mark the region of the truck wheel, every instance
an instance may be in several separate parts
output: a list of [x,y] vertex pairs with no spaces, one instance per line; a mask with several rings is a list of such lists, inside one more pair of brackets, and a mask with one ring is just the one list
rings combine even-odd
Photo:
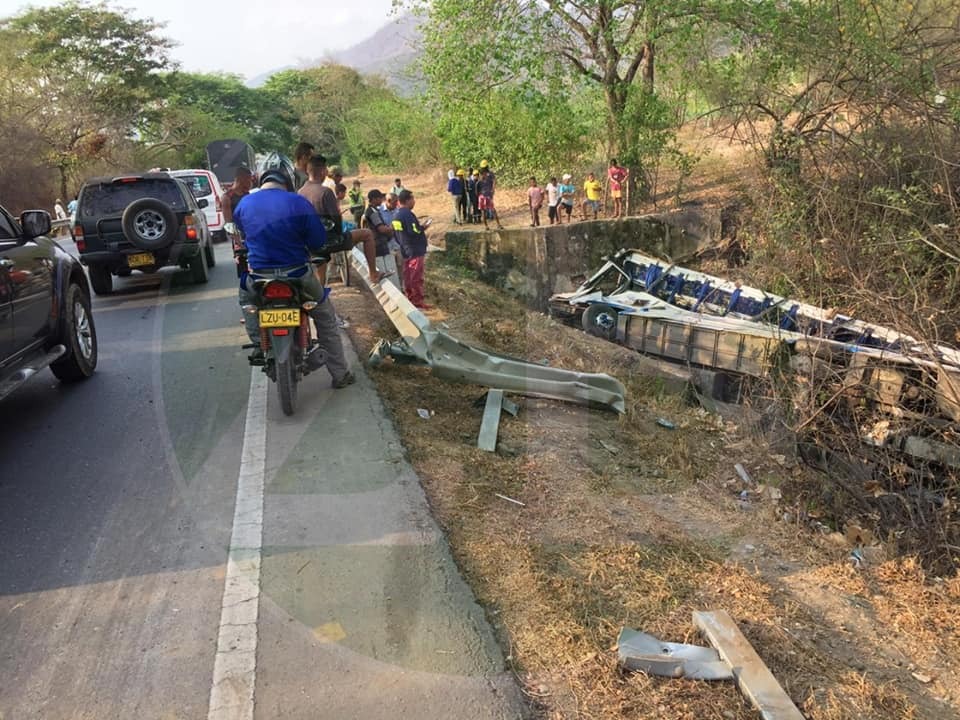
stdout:
[[209,272],[206,251],[202,248],[198,248],[198,252],[194,257],[190,259],[189,267],[191,272],[192,279],[195,284],[200,284],[207,283],[209,279]]
[[92,264],[88,266],[88,274],[91,285],[94,291],[98,295],[106,295],[112,293],[112,274],[109,268],[104,265]]
[[67,354],[50,364],[51,370],[58,379],[64,382],[70,382],[84,379],[92,375],[96,367],[98,356],[97,336],[91,312],[89,299],[77,284],[71,284],[68,288],[65,300],[65,312],[63,332],[60,342],[67,348]]
[[612,341],[617,340],[618,310],[608,305],[597,303],[587,307],[581,318],[581,323],[584,330],[589,334]]

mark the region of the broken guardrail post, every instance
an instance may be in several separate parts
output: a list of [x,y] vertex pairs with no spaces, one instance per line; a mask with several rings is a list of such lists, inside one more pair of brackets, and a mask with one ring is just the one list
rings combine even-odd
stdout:
[[[625,412],[625,388],[619,381],[606,374],[583,373],[544,366],[480,350],[432,327],[430,321],[392,283],[382,282],[374,285],[369,282],[368,266],[360,248],[354,248],[350,255],[352,266],[371,290],[399,332],[409,353],[430,366],[434,375],[449,381],[487,386],[524,395],[547,398],[606,408],[621,413]],[[379,359],[391,348],[378,345]]]

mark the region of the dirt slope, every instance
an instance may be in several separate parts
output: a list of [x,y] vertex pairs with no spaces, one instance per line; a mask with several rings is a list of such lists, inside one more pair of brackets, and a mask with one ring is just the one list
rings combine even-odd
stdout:
[[[551,401],[523,399],[520,417],[502,421],[496,455],[475,448],[482,410],[475,402],[485,389],[448,384],[433,378],[425,368],[387,364],[371,370],[461,567],[493,621],[537,718],[757,718],[733,686],[625,675],[616,668],[615,640],[622,625],[644,630],[665,640],[700,642],[689,617],[692,609],[727,609],[799,707],[811,718],[960,718],[960,579],[927,578],[911,558],[887,559],[881,547],[867,549],[858,568],[850,559],[851,548],[839,533],[796,523],[800,510],[737,478],[733,464],[742,463],[762,487],[788,489],[811,473],[768,439],[665,392],[661,383],[646,376],[638,355],[535,314],[443,262],[436,252],[428,260],[427,301],[438,308],[428,315],[465,341],[554,366],[614,374],[629,387],[628,411],[623,417]],[[362,358],[379,337],[396,338],[393,328],[369,292],[334,285],[334,299]],[[417,214],[434,216],[433,242],[450,222],[444,172],[403,178],[418,195]],[[523,191],[500,190],[498,197],[505,224],[526,224]],[[392,177],[364,177],[364,189],[392,185]],[[523,507],[497,498],[495,492],[521,501]],[[429,421],[418,417],[418,407],[432,411]],[[676,429],[660,427],[657,418],[670,419]]]

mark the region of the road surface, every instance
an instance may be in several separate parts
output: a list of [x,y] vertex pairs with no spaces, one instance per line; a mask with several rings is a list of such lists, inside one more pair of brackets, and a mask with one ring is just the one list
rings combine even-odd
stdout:
[[45,371],[0,403],[0,719],[27,718],[311,718],[513,718],[521,715],[517,692],[481,610],[461,578],[369,380],[360,371],[357,385],[334,392],[324,370],[305,379],[296,417],[283,417],[274,387],[246,364],[230,249],[220,244],[210,284],[194,287],[170,268],[158,275],[116,279],[114,295],[93,300],[100,350],[99,371],[89,381],[64,387]]

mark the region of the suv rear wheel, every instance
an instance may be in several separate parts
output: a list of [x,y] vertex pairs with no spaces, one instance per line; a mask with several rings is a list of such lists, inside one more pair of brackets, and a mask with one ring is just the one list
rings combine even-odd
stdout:
[[105,295],[112,292],[112,274],[109,268],[105,265],[93,264],[88,265],[88,273],[91,285],[94,291],[98,295]]
[[200,247],[195,255],[190,260],[189,265],[192,277],[194,283],[199,284],[207,283],[209,279],[209,272],[207,258],[207,254],[204,248]]
[[51,370],[58,379],[65,382],[77,381],[92,376],[97,363],[98,353],[96,332],[92,317],[89,298],[79,285],[71,282],[65,298],[65,311],[63,333],[60,341],[67,349],[67,353],[51,364]]

